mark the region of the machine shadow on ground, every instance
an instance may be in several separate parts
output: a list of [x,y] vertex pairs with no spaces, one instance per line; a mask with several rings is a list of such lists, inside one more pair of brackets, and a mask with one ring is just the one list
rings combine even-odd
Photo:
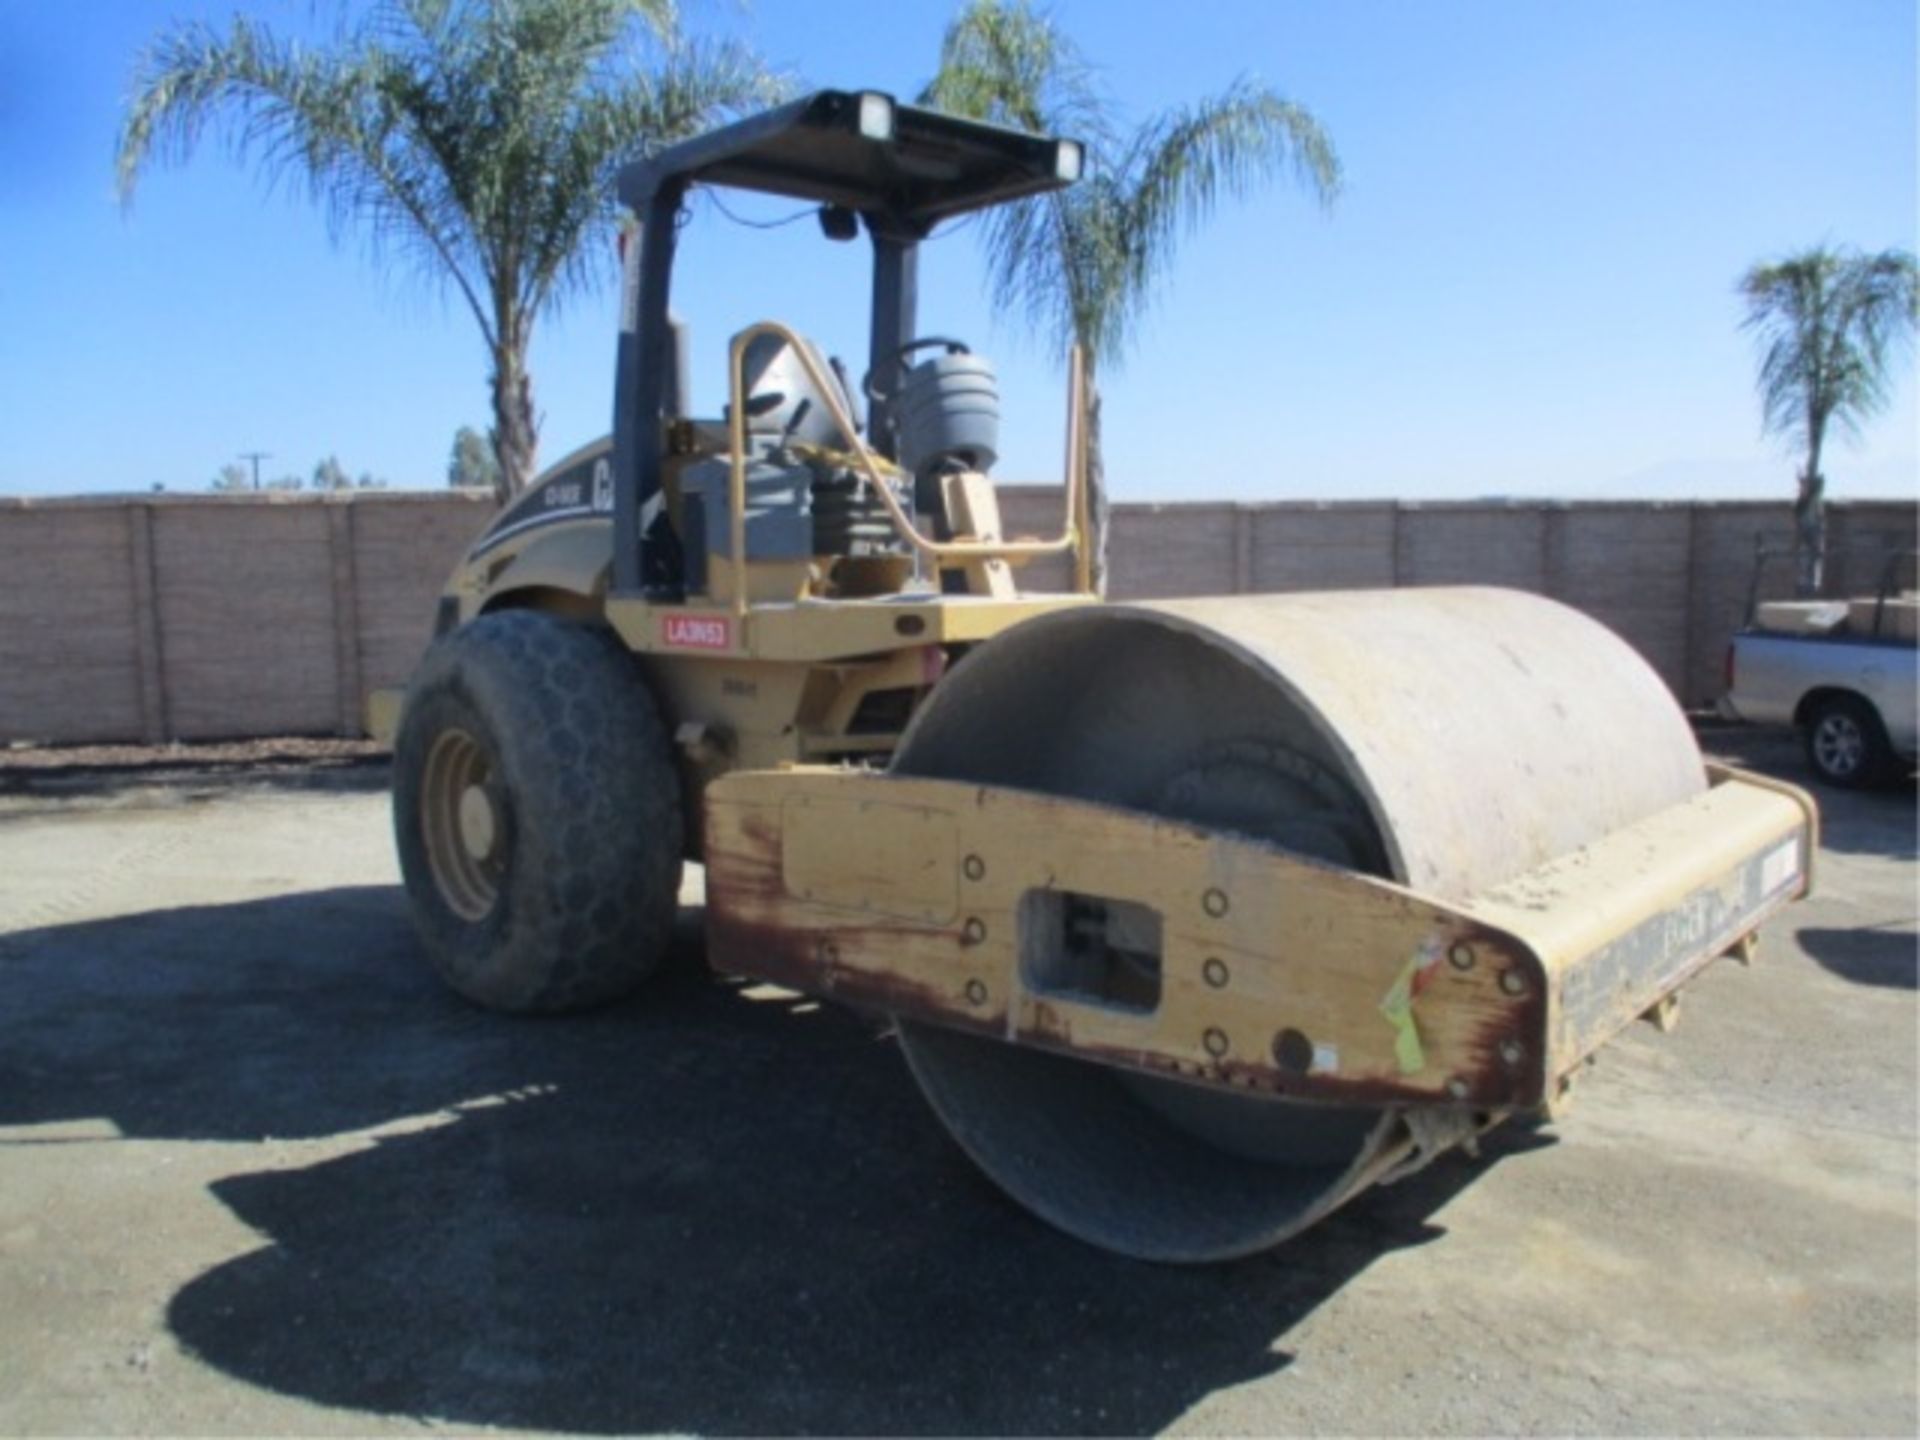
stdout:
[[[6,937],[12,1004],[0,1021],[0,1125],[106,1117],[126,1136],[246,1143],[215,1193],[264,1243],[197,1276],[171,1299],[168,1323],[188,1351],[245,1382],[331,1406],[476,1424],[603,1432],[1139,1433],[1161,1429],[1209,1394],[1285,1367],[1289,1331],[1379,1256],[1444,1234],[1433,1213],[1500,1157],[1548,1142],[1513,1126],[1496,1133],[1479,1163],[1457,1156],[1361,1200],[1289,1247],[1235,1266],[1190,1271],[1117,1261],[1057,1235],[1001,1199],[943,1137],[876,1023],[707,975],[698,962],[697,916],[688,917],[676,966],[636,1002],[580,1019],[516,1022],[466,1008],[426,973],[397,888],[369,886],[127,916]],[[299,1141],[320,1142],[323,1158],[300,1164]]]
[[1920,987],[1920,945],[1912,929],[1902,926],[1847,928],[1808,927],[1797,930],[1795,938],[1801,948],[1830,973],[1858,984],[1872,987],[1912,990]]

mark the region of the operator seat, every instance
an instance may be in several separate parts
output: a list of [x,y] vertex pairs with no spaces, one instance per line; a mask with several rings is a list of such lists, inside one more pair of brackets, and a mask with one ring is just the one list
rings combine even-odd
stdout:
[[[776,334],[761,334],[748,343],[744,360],[748,434],[763,441],[798,442],[836,449],[848,448],[850,441],[834,418],[833,412],[791,343]],[[846,376],[844,362],[828,358],[812,340],[802,337],[800,342],[831,383],[837,400],[859,429],[864,423],[864,413]],[[731,419],[730,402],[725,417]]]

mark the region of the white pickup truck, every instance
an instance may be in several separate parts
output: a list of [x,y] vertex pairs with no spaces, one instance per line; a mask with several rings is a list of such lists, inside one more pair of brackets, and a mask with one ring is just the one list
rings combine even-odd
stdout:
[[[1897,780],[1913,773],[1916,760],[1920,684],[1915,637],[1920,637],[1920,594],[1896,587],[1897,567],[1890,563],[1878,593],[1870,598],[1752,603],[1748,623],[1731,641],[1728,656],[1728,688],[1719,708],[1727,717],[1752,723],[1792,725],[1801,731],[1809,763],[1820,779],[1833,786],[1851,788]],[[1895,556],[1911,576],[1911,555]]]

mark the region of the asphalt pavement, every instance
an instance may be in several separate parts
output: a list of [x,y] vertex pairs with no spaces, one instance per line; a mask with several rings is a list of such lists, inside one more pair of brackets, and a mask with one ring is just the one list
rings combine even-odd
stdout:
[[[0,808],[0,1431],[11,1433],[413,1433],[424,1426],[608,1433],[1915,1433],[1917,1315],[1915,792],[1828,797],[1817,895],[1771,925],[1754,968],[1717,965],[1690,989],[1673,1035],[1638,1026],[1604,1053],[1568,1117],[1545,1131],[1506,1126],[1482,1147],[1366,1197],[1279,1251],[1229,1267],[1178,1270],[1116,1260],[1060,1236],[1006,1202],[959,1155],[923,1106],[884,1027],[873,1020],[704,972],[693,883],[675,967],[637,1000],[586,1018],[518,1022],[474,1011],[439,987],[419,955],[396,879],[380,767],[361,765],[305,786],[294,776],[93,780],[12,797]],[[1758,758],[1797,776],[1790,751]]]

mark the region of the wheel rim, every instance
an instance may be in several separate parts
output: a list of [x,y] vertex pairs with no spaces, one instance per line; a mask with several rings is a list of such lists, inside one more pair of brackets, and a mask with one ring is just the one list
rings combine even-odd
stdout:
[[1830,713],[1822,718],[1815,730],[1814,741],[1815,755],[1822,769],[1831,775],[1842,776],[1851,775],[1859,768],[1865,749],[1865,738],[1859,726],[1850,716],[1840,713]]
[[464,730],[448,729],[436,737],[428,753],[421,790],[420,824],[430,869],[441,897],[455,914],[468,921],[482,920],[495,907],[506,862],[507,845],[490,755],[478,740]]

